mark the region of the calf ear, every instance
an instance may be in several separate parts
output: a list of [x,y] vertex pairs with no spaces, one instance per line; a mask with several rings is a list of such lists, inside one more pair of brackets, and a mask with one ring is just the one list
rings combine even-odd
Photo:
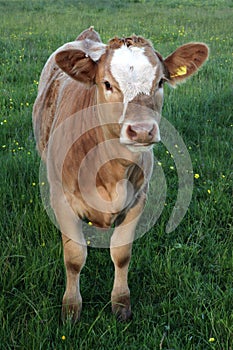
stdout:
[[76,41],[84,40],[85,39],[89,39],[96,42],[100,42],[100,43],[102,42],[100,37],[98,33],[98,32],[95,31],[93,26],[90,26],[92,27],[88,27],[90,28],[85,30],[76,38]]
[[95,83],[95,78],[97,67],[97,63],[101,56],[105,53],[106,45],[100,42],[93,41],[89,39],[84,40],[71,42],[66,44],[60,48],[55,52],[55,60],[58,66],[66,73],[74,79],[86,84],[90,86]]
[[184,81],[188,77],[195,73],[202,65],[208,57],[209,50],[207,46],[203,43],[190,43],[183,45],[165,59],[164,62],[166,68],[168,72],[168,80],[170,84],[175,85],[175,84]]

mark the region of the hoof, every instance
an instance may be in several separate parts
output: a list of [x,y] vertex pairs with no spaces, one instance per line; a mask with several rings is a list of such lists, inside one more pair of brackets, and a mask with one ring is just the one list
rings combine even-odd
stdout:
[[130,303],[130,299],[129,295],[126,295],[115,298],[112,298],[112,311],[116,316],[118,321],[122,322],[131,320],[132,319],[132,315]]
[[83,303],[72,300],[63,299],[62,308],[62,321],[65,322],[67,321],[70,322],[74,323],[80,319],[81,311],[82,307],[82,304]]

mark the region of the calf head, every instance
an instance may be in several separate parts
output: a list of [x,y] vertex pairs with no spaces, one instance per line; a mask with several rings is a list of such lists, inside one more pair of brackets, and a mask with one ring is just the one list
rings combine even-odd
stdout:
[[55,52],[55,60],[59,67],[74,79],[89,86],[96,84],[97,88],[97,104],[119,104],[118,108],[112,107],[112,121],[115,127],[111,130],[119,139],[121,144],[125,145],[133,151],[146,151],[156,142],[160,140],[159,128],[158,124],[160,119],[163,101],[163,87],[165,83],[175,86],[196,72],[208,57],[208,47],[202,43],[189,43],[181,46],[165,59],[156,51],[148,40],[138,36],[134,36],[127,38],[114,38],[105,46],[98,35],[92,27],[85,31],[73,42],[66,44]]

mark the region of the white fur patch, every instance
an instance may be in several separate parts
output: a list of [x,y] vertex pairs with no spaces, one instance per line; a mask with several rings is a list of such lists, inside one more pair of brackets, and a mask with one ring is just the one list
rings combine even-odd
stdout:
[[124,102],[126,104],[132,100],[139,94],[144,94],[149,95],[152,87],[153,81],[155,77],[156,67],[153,67],[144,53],[144,48],[140,48],[132,46],[128,47],[126,45],[122,45],[119,49],[116,49],[113,55],[111,63],[111,72],[116,81],[117,81],[124,96]]

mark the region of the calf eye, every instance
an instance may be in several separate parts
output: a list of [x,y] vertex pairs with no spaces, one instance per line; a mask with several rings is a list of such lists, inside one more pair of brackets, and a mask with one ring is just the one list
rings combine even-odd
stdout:
[[107,81],[104,82],[106,90],[108,91],[112,91],[112,87],[110,83]]

